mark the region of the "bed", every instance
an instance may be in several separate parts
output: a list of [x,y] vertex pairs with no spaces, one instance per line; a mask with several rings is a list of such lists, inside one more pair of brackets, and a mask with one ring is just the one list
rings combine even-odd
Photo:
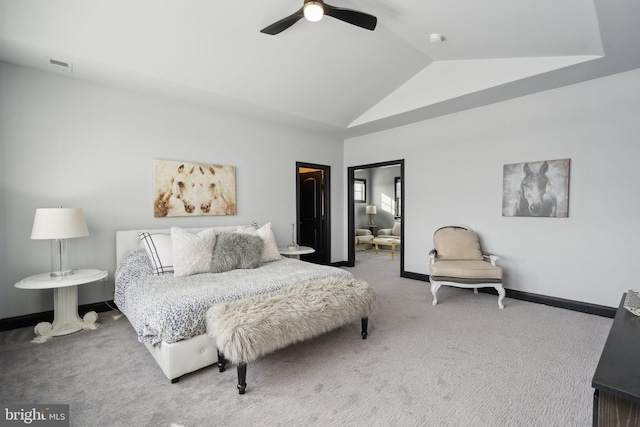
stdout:
[[[127,318],[138,335],[138,340],[145,345],[167,378],[176,383],[181,376],[218,362],[217,349],[206,333],[206,312],[213,304],[232,301],[272,292],[305,282],[330,278],[353,280],[351,273],[338,268],[313,264],[285,257],[276,261],[264,262],[261,266],[251,269],[239,269],[218,273],[195,274],[184,277],[176,277],[172,274],[152,274],[153,266],[142,244],[139,233],[158,234],[170,234],[170,229],[121,230],[116,233],[116,249],[117,263],[114,300],[120,310]],[[229,233],[239,230],[237,226],[213,227],[214,233]],[[183,230],[195,234],[212,228],[192,228]]]

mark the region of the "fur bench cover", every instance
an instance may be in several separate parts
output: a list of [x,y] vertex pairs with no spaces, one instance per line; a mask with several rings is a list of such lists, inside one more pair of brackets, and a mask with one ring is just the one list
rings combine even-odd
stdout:
[[375,293],[366,282],[354,279],[330,278],[289,287],[271,293],[240,300],[215,304],[206,312],[207,333],[227,360],[239,364],[245,364],[274,351],[330,331],[349,323],[368,317],[375,305]]

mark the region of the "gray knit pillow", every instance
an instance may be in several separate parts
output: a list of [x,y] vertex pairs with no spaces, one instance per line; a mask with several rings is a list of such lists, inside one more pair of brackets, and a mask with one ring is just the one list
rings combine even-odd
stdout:
[[224,233],[217,235],[215,245],[213,251],[212,273],[219,273],[236,269],[251,269],[261,266],[261,256],[264,243],[260,236],[237,233]]

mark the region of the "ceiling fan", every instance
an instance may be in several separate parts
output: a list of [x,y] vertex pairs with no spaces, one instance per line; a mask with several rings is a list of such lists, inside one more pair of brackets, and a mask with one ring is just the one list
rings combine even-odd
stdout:
[[264,34],[275,35],[285,30],[290,27],[303,17],[312,22],[317,22],[325,15],[327,15],[356,26],[370,30],[374,30],[377,23],[377,17],[365,13],[353,10],[335,7],[325,3],[321,0],[304,0],[304,4],[302,8],[293,14],[274,23],[261,30]]

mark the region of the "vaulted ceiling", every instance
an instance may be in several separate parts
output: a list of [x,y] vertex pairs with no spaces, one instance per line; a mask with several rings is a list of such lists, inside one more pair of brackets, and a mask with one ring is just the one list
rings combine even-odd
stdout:
[[[376,31],[368,31],[327,16],[315,24],[303,19],[276,36],[262,34],[259,30],[300,9],[304,0],[186,1],[150,0],[113,0],[101,2],[82,0],[0,0],[0,60],[115,86],[183,99],[236,113],[344,137],[354,136],[640,67],[640,2],[633,0],[566,0],[553,2],[501,0],[327,0],[333,6],[359,10],[378,17]],[[430,43],[430,34],[443,34],[442,43]]]

